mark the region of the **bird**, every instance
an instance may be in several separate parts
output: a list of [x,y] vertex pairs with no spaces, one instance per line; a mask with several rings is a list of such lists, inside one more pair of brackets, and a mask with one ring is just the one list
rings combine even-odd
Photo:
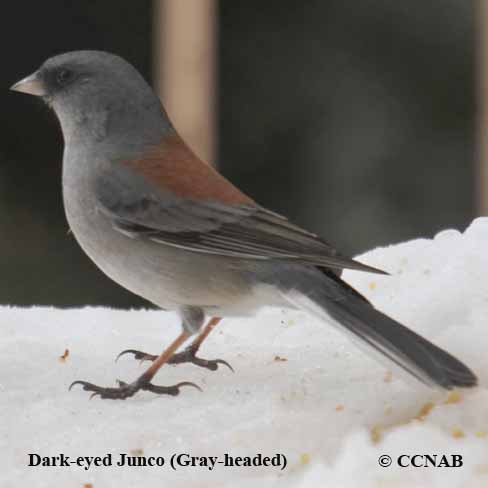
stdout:
[[62,176],[63,201],[68,224],[80,246],[102,272],[123,287],[151,302],[162,310],[176,311],[182,327],[176,338],[156,356],[133,348],[121,352],[153,363],[132,382],[119,381],[116,387],[106,387],[79,380],[72,383],[103,399],[124,400],[143,390],[163,395],[178,395],[183,386],[199,387],[190,381],[162,387],[151,382],[162,365],[188,362],[214,371],[221,365],[231,366],[224,360],[207,360],[196,355],[201,345],[224,317],[254,316],[261,307],[268,306],[302,310],[346,333],[367,350],[386,359],[429,387],[449,390],[458,387],[475,387],[477,376],[458,359],[379,310],[341,278],[344,269],[387,274],[343,254],[321,237],[298,226],[285,217],[260,205],[225,178],[211,165],[199,159],[179,135],[158,97],[134,66],[116,54],[85,50],[64,53],[49,58],[33,73],[11,86],[12,90],[40,97],[55,113],[60,123],[64,141]]

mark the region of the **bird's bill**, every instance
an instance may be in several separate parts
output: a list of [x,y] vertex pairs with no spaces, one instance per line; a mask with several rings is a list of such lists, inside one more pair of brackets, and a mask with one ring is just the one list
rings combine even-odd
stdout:
[[10,87],[10,90],[25,93],[36,96],[44,96],[46,93],[45,88],[37,72],[36,72],[24,78]]

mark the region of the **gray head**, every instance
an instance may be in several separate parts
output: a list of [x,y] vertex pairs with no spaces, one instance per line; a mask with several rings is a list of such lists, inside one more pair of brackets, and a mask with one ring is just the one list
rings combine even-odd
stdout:
[[147,144],[157,143],[171,127],[170,123],[159,100],[146,82],[133,66],[118,56],[100,51],[73,51],[50,58],[34,73],[12,86],[14,90],[42,97],[54,110],[60,121],[66,143],[86,141],[90,144],[105,144],[120,140],[124,144],[139,144],[142,137]]

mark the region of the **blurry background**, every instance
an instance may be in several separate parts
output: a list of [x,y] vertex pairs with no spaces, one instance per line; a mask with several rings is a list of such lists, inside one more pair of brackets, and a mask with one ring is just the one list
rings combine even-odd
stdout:
[[63,306],[102,304],[124,307],[141,306],[145,303],[109,281],[84,255],[68,231],[61,200],[61,170],[62,140],[56,119],[38,100],[7,91],[11,84],[34,70],[49,56],[72,49],[100,49],[115,52],[132,62],[167,101],[169,112],[196,152],[207,160],[215,160],[222,172],[260,203],[285,214],[353,255],[376,246],[432,234],[448,226],[462,230],[482,210],[476,197],[479,186],[475,155],[476,117],[476,15],[474,3],[445,0],[394,2],[383,0],[258,1],[170,0],[141,1],[117,0],[73,2],[56,1],[7,4],[2,15],[2,48],[0,136],[0,304],[49,304]]

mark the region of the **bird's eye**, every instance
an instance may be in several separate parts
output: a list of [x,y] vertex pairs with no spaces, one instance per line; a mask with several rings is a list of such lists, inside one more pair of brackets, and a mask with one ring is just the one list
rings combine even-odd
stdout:
[[73,79],[74,75],[73,71],[72,71],[68,69],[62,69],[57,72],[56,78],[59,85],[65,85]]

